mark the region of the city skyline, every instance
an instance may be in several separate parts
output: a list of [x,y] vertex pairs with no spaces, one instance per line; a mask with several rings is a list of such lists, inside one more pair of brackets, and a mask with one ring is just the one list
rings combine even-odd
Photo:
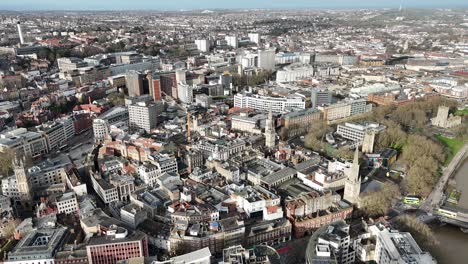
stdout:
[[[391,2],[382,0],[372,1],[368,0],[356,2],[345,0],[334,0],[325,2],[322,1],[296,0],[287,1],[273,0],[266,3],[262,0],[251,1],[243,0],[232,2],[223,2],[212,0],[203,0],[195,2],[188,0],[182,0],[174,2],[163,2],[147,0],[127,1],[122,0],[104,1],[97,1],[83,0],[85,1],[72,0],[58,3],[54,0],[44,0],[39,3],[31,0],[22,0],[14,2],[0,3],[0,10],[13,10],[17,11],[32,10],[108,10],[191,10],[206,9],[254,9],[258,8],[265,9],[278,9],[282,8],[289,9],[305,8],[316,9],[347,9],[370,8],[399,8],[400,1]],[[441,8],[468,7],[468,2],[460,0],[450,0],[446,1],[432,0],[427,1],[417,0],[406,0],[401,2],[405,8]]]

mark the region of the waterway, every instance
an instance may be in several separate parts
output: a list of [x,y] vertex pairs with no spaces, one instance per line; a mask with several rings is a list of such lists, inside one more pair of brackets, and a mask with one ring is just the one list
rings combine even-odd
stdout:
[[[468,263],[468,233],[462,233],[458,227],[447,225],[444,226],[436,227],[434,229],[435,235],[439,242],[439,244],[432,254],[434,255],[440,264],[463,263]],[[462,191],[458,206],[468,209],[468,159],[466,159],[455,175],[456,184],[458,189]]]

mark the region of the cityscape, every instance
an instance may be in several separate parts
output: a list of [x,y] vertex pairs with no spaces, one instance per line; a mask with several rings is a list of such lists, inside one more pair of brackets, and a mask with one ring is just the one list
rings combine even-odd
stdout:
[[358,263],[397,264],[468,263],[468,78],[468,3],[461,1],[369,1],[355,2],[333,0],[328,3],[304,0],[223,2],[208,0],[159,3],[145,0],[125,1],[18,1],[0,4],[0,263],[11,264],[348,264]]

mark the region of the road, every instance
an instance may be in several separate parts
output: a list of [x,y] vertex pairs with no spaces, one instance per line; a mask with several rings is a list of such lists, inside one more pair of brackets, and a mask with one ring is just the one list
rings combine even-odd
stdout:
[[419,208],[427,212],[432,212],[432,209],[439,205],[443,197],[445,187],[449,179],[457,169],[460,163],[463,162],[467,152],[468,152],[468,143],[466,143],[458,152],[454,157],[447,167],[443,168],[443,174],[439,180],[436,186],[427,198],[422,204]]

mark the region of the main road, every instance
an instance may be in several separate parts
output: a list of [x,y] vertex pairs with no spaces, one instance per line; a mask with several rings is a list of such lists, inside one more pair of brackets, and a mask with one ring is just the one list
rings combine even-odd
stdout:
[[465,143],[464,145],[453,158],[447,167],[443,168],[443,173],[439,180],[437,184],[430,194],[422,204],[419,208],[429,213],[436,207],[440,205],[443,197],[445,187],[449,179],[457,169],[464,160],[468,151],[468,143]]

